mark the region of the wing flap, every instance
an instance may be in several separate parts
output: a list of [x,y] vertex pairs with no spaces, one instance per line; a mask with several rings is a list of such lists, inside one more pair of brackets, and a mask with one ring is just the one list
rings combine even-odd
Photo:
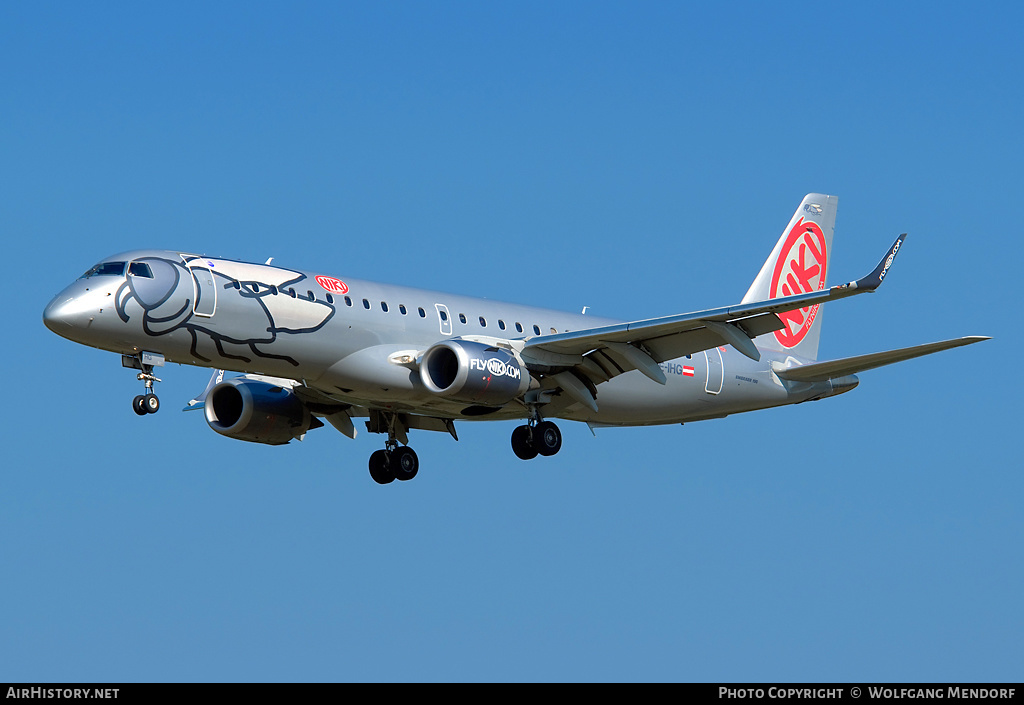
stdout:
[[[644,340],[643,345],[657,363],[663,362],[731,343],[729,339],[723,337],[709,327],[701,327],[682,332]],[[737,320],[733,325],[738,328],[750,339],[782,328],[784,324],[776,315],[768,313]]]
[[644,341],[644,345],[658,362],[671,360],[725,344],[718,336],[708,329],[704,328],[688,331]]
[[807,382],[818,382],[860,372],[953,348],[972,344],[991,339],[984,336],[968,336],[960,338],[852,357],[777,370],[776,374],[780,377],[789,380]]

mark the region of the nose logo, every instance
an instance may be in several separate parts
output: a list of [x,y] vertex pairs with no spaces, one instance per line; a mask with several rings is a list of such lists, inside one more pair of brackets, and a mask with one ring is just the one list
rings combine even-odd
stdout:
[[344,295],[348,293],[349,287],[342,281],[336,278],[320,275],[315,277],[318,284],[326,290],[335,293]]

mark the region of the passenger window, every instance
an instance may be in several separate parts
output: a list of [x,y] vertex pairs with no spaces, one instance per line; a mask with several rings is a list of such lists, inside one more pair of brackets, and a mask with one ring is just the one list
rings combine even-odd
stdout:
[[381,303],[381,307],[384,312],[388,312],[388,306],[386,302],[382,301]]
[[364,298],[362,301],[364,308],[368,310],[370,309],[370,304],[368,300]]
[[407,310],[405,305],[400,303],[399,310],[402,315],[406,315],[407,314]]
[[332,294],[328,293],[326,296],[327,303],[329,304],[333,304],[333,298]]
[[521,333],[523,332],[523,328],[521,324],[522,323],[516,322],[515,325],[517,332]]
[[294,288],[291,287],[288,289],[288,293],[291,298],[297,298],[296,292],[295,292]]
[[499,319],[498,322],[498,326],[500,330],[505,330],[506,326],[503,320]]
[[142,262],[132,262],[129,266],[129,273],[130,275],[142,278],[153,278],[153,274],[149,265]]
[[553,327],[550,328],[550,333],[552,334],[556,334],[557,332],[555,328]]
[[[271,285],[270,290],[272,295],[277,295],[278,293],[278,289],[276,285]],[[328,299],[330,298],[328,295]]]
[[[253,293],[258,293],[259,291],[259,287],[257,283],[253,282],[251,285],[251,289]],[[312,292],[309,293],[312,295]]]
[[541,333],[540,329],[538,325],[534,325],[533,328],[534,331],[536,335],[540,335]]
[[448,315],[446,311],[442,309],[439,312],[440,318],[442,322],[444,322],[448,321]]
[[485,318],[481,316],[479,319],[479,324],[480,322],[481,327],[486,327],[486,322]]
[[346,306],[352,307],[352,301],[350,297],[349,296],[345,296],[344,298]]
[[465,315],[465,314],[460,313],[459,316],[460,321],[463,325],[467,323],[467,319]]
[[313,292],[310,290],[307,291],[308,299],[310,302],[315,301],[315,297]]
[[426,315],[424,309],[421,307],[419,307],[418,310],[419,316],[424,319]]

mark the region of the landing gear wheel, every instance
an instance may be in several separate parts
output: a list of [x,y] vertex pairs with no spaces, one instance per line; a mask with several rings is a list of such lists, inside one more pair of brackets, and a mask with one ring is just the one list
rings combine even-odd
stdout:
[[395,474],[391,471],[389,454],[384,450],[379,450],[371,454],[369,461],[369,470],[372,479],[379,484],[387,484],[391,482],[395,479]]
[[544,456],[551,456],[557,453],[561,449],[562,439],[560,431],[554,423],[549,421],[544,421],[537,424],[533,430],[533,441],[538,453]]
[[527,425],[523,425],[516,428],[513,432],[511,438],[511,442],[512,448],[516,456],[523,460],[529,460],[535,458],[538,454],[538,450],[534,443],[534,429]]
[[150,393],[143,396],[143,405],[146,413],[156,413],[160,407],[160,403],[158,397],[154,394]]
[[411,447],[400,447],[390,453],[390,467],[393,472],[393,476],[400,481],[408,481],[415,477],[418,471],[418,459],[416,454]]
[[145,395],[139,395],[134,398],[132,403],[132,407],[136,414],[142,416],[147,414],[148,412],[145,405]]

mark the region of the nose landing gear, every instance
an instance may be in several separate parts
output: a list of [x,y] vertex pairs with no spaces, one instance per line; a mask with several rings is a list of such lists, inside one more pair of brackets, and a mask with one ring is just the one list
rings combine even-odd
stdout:
[[144,395],[139,395],[134,398],[132,405],[136,414],[141,415],[145,415],[151,413],[156,413],[160,407],[160,403],[158,397],[152,393],[148,393]]
[[137,379],[145,383],[146,394],[139,395],[134,398],[132,404],[133,409],[139,416],[155,413],[160,409],[160,401],[153,391],[154,383],[162,381],[152,374],[154,366],[162,366],[164,362],[163,356],[150,353],[143,353],[141,355],[135,356],[122,355],[122,366],[140,370]]

